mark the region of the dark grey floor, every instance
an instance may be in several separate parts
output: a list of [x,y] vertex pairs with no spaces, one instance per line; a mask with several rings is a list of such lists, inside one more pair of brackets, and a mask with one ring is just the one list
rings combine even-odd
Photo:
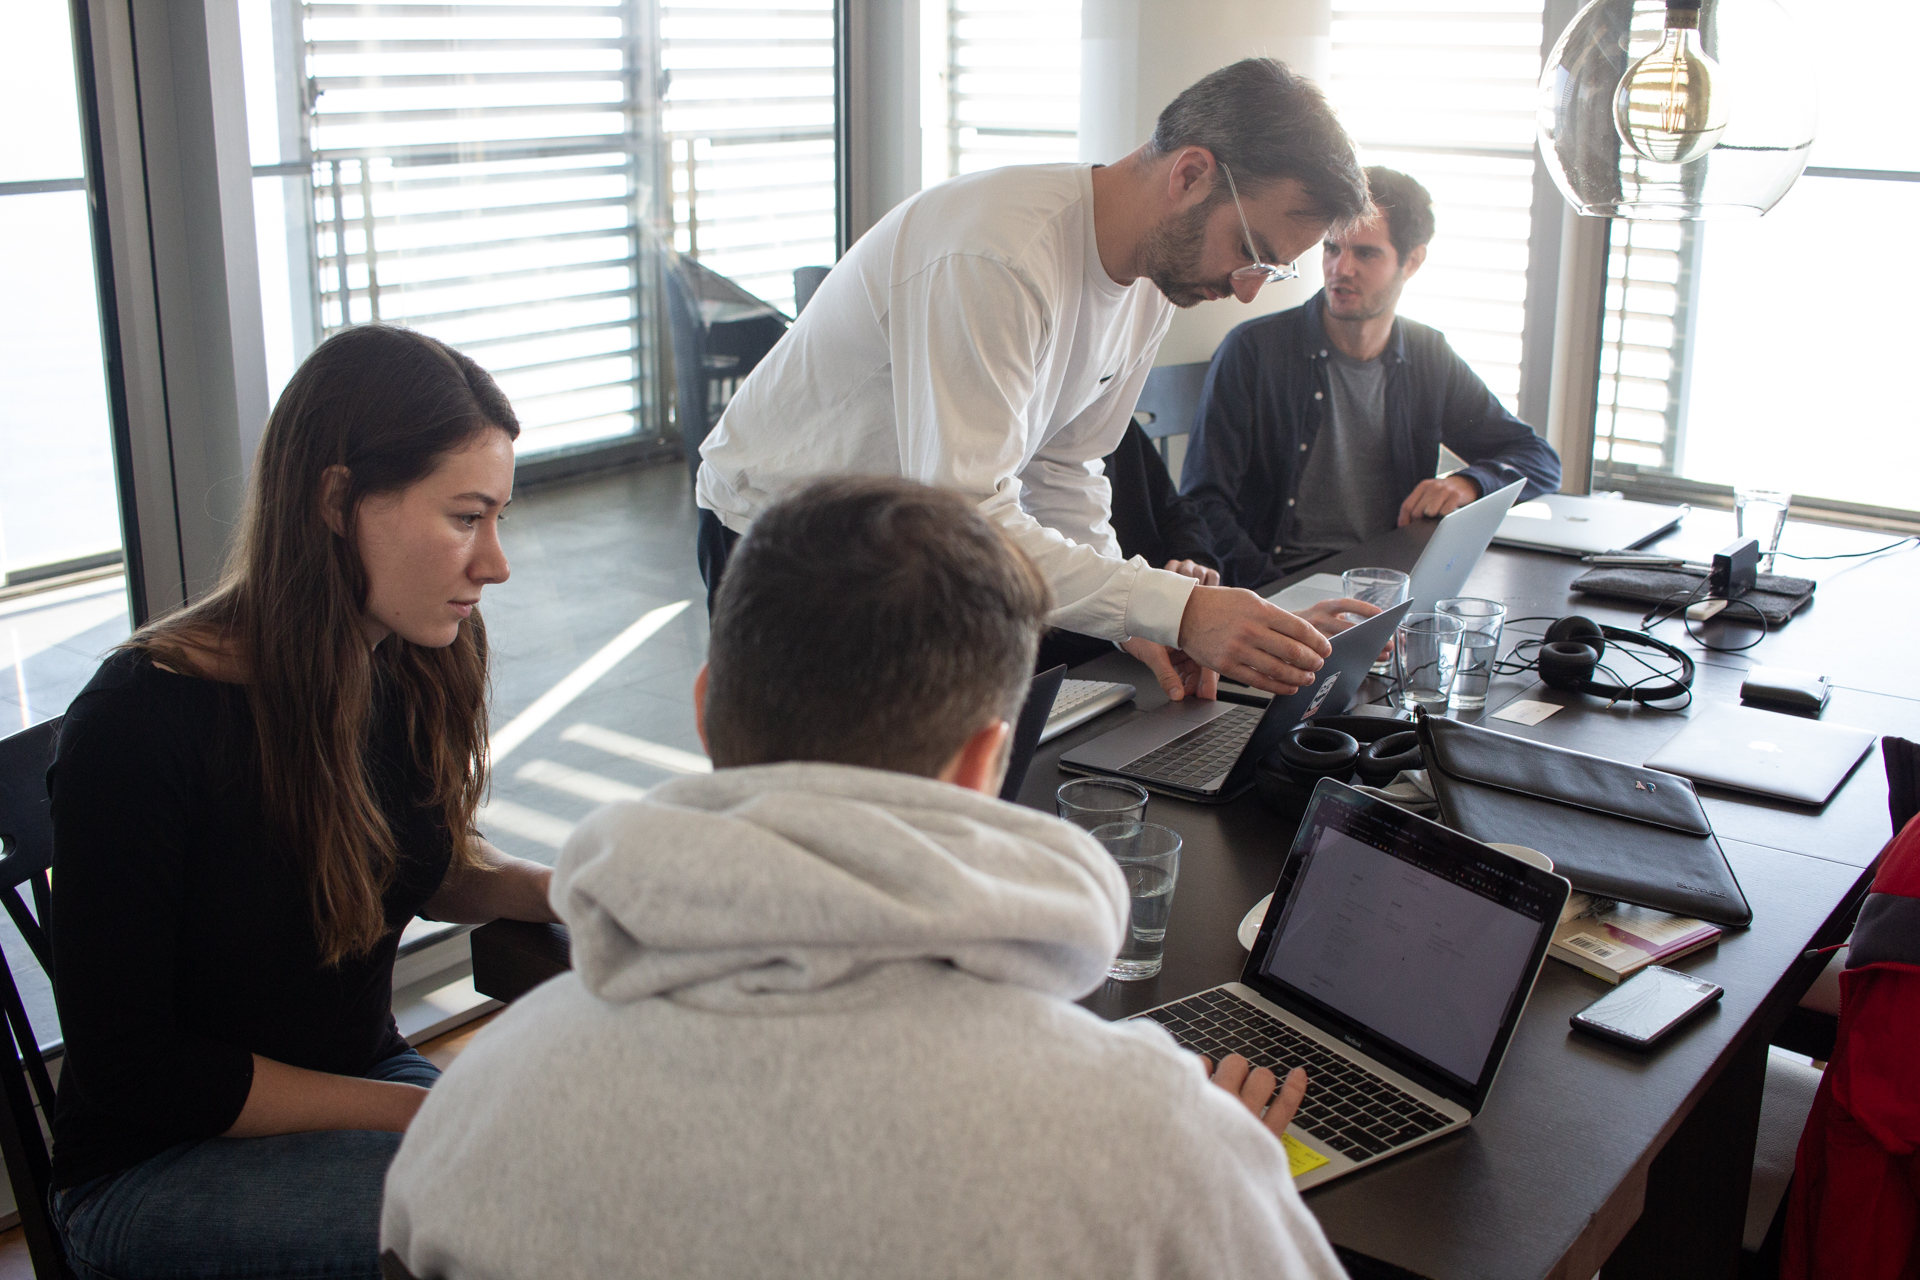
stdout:
[[[695,510],[685,467],[677,463],[605,474],[527,492],[516,499],[501,535],[513,569],[509,582],[486,590],[482,605],[493,650],[492,728],[496,736],[527,708],[650,611],[686,601],[681,612],[495,764],[491,804],[480,825],[490,839],[509,852],[551,863],[563,831],[603,800],[657,784],[695,764],[700,751],[691,704],[691,687],[708,643],[705,592],[694,561]],[[581,740],[596,729],[624,736],[627,755]],[[630,757],[650,755],[683,766],[677,770]]]

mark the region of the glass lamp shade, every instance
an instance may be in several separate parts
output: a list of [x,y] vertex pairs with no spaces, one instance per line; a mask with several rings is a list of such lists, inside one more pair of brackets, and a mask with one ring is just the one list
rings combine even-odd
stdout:
[[1712,61],[1712,125],[1725,124],[1709,148],[1681,147],[1678,163],[1649,158],[1623,140],[1615,103],[1628,70],[1661,47],[1666,32],[1666,0],[1590,0],[1567,27],[1549,56],[1541,78],[1537,122],[1542,155],[1563,196],[1583,215],[1637,219],[1684,220],[1764,214],[1786,193],[1806,166],[1816,121],[1813,77],[1795,47],[1792,23],[1776,0],[1702,0],[1697,37],[1699,47]]

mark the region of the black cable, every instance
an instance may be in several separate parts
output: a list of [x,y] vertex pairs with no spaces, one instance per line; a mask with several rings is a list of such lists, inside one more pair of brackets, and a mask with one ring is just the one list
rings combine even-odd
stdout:
[[1910,543],[1920,543],[1920,535],[1913,535],[1886,546],[1869,551],[1829,555],[1809,556],[1780,551],[1765,554],[1777,557],[1803,561],[1820,561],[1868,557],[1899,549]]

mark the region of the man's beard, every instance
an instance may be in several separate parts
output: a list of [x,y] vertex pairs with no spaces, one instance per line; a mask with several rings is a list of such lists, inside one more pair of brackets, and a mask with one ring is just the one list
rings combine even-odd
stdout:
[[1209,200],[1183,214],[1171,215],[1149,230],[1141,246],[1142,273],[1177,307],[1191,307],[1206,299],[1208,289],[1231,294],[1231,283],[1199,281],[1200,261],[1203,256],[1206,226],[1218,201]]

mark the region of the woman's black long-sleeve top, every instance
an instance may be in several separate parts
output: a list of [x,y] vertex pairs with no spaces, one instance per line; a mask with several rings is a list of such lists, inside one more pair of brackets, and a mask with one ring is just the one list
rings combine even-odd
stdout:
[[374,788],[402,851],[396,876],[384,899],[387,933],[372,951],[329,968],[321,964],[303,874],[292,852],[268,835],[262,812],[254,725],[244,688],[160,670],[138,652],[122,651],[110,657],[67,712],[48,777],[55,837],[51,923],[55,995],[67,1052],[54,1115],[53,1185],[61,1189],[130,1167],[178,1143],[219,1135],[235,1122],[252,1087],[252,1054],[318,1071],[357,1076],[406,1047],[390,1014],[392,970],[401,930],[435,892],[450,865],[451,842],[438,810],[417,803],[429,790],[414,766],[399,708],[376,698],[368,758]]

